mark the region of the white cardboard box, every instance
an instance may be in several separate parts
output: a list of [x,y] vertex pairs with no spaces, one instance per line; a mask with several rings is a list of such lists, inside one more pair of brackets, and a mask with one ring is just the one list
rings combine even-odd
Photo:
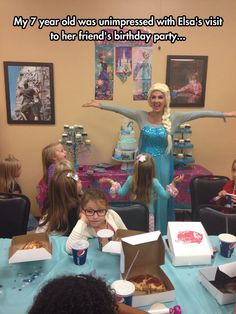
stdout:
[[167,276],[161,268],[160,265],[164,264],[164,254],[165,254],[163,241],[161,235],[159,231],[156,231],[133,236],[122,238],[122,249],[120,262],[120,266],[122,277],[125,278],[128,271],[138,251],[139,252],[135,261],[128,275],[127,281],[131,277],[139,275],[150,274],[159,278],[165,284],[167,291],[158,293],[145,294],[142,292],[135,292],[133,297],[132,304],[135,307],[150,305],[157,302],[167,302],[175,300],[175,289]]
[[144,232],[139,231],[122,229],[118,229],[115,233],[113,237],[113,240],[108,242],[102,249],[103,252],[107,253],[116,254],[120,255],[122,250],[121,239],[125,237],[131,236],[134,235],[141,234]]
[[198,278],[201,283],[212,295],[217,301],[220,305],[234,303],[236,302],[236,293],[224,293],[215,287],[210,281],[214,281],[216,278],[217,271],[220,271],[232,278],[236,276],[236,262],[226,264],[215,267],[209,267],[202,269],[199,270],[199,276]]
[[[13,237],[11,243],[11,245],[9,249],[9,263],[15,263],[33,261],[44,260],[53,258],[52,257],[52,246],[50,242],[49,243],[49,238],[47,233],[29,233],[29,234],[18,236]],[[45,246],[45,248],[30,249],[22,249],[26,243],[32,241],[42,241]]]
[[120,255],[121,253],[122,248],[121,243],[120,241],[110,241],[102,248],[102,252],[114,254],[116,254]]
[[171,259],[174,266],[195,265],[211,264],[211,257],[213,253],[213,249],[207,234],[201,222],[169,222],[168,224],[167,233],[168,243],[166,243],[166,249],[169,254]]

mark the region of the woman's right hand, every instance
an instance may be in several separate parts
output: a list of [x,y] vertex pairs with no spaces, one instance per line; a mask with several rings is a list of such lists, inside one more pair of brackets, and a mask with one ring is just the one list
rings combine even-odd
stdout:
[[100,103],[96,102],[98,101],[92,100],[91,101],[82,105],[82,107],[88,107],[101,108],[101,107]]

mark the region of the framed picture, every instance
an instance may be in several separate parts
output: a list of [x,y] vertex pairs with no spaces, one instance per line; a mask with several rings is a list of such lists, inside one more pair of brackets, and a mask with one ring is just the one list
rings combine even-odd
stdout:
[[4,64],[5,90],[6,92],[7,120],[9,124],[55,124],[54,97],[53,74],[53,63],[19,62],[10,62],[6,61]]
[[167,58],[167,63],[166,82],[170,89],[171,93],[171,107],[204,107],[205,97],[206,81],[208,56],[188,56],[168,55]]

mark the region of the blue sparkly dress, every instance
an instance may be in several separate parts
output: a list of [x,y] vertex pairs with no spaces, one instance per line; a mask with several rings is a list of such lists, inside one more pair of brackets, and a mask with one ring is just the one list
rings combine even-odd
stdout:
[[[148,120],[148,113],[144,111],[132,109],[123,108],[119,106],[102,104],[101,109],[112,111],[120,114],[136,121],[140,129],[140,135],[139,140],[138,153],[149,153],[153,158],[155,165],[156,177],[164,188],[173,181],[174,165],[172,152],[166,154],[167,142],[167,132],[162,124],[151,124]],[[157,197],[153,204],[154,210],[156,230],[160,230],[163,235],[165,235],[167,230],[167,222],[175,220],[174,202],[172,197],[167,200]],[[171,127],[171,135],[173,135],[179,124],[199,118],[209,117],[224,118],[223,112],[210,111],[198,110],[197,111],[187,112],[175,112],[171,113],[170,118],[172,126]]]

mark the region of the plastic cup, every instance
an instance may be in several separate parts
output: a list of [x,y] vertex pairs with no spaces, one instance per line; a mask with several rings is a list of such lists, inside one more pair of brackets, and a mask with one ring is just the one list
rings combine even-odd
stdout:
[[109,229],[102,229],[97,232],[97,233],[99,248],[102,252],[103,245],[104,246],[110,241],[111,241],[114,234],[115,233],[111,230]]
[[226,233],[223,233],[218,236],[220,241],[220,254],[225,257],[228,258],[230,258],[234,250],[235,245],[236,241],[236,237],[234,235]]
[[135,289],[135,285],[131,282],[126,280],[117,280],[112,283],[111,288],[115,290],[116,294],[116,298],[118,303],[122,303],[132,306],[132,297],[134,293]]
[[85,264],[87,255],[87,251],[89,246],[89,242],[86,240],[80,240],[78,241],[73,243],[72,248],[73,260],[76,265],[81,265]]

